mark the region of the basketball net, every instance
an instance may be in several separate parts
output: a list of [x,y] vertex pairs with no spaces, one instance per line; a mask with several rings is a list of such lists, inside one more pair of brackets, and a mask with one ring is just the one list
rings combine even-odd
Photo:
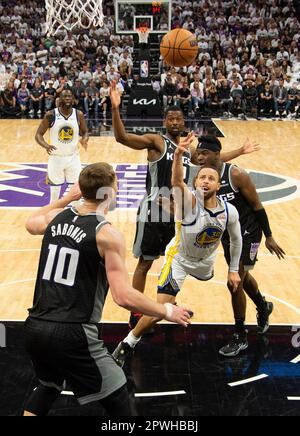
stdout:
[[46,0],[46,32],[48,36],[53,36],[65,29],[68,31],[72,31],[76,27],[88,29],[92,27],[99,27],[103,26],[103,21],[104,17],[102,5],[102,0]]
[[148,41],[150,30],[148,27],[140,27],[135,30],[137,31],[139,38],[139,44],[147,44],[148,42]]

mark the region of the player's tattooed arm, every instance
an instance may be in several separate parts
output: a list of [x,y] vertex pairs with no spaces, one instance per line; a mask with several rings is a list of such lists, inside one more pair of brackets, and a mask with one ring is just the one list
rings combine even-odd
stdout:
[[250,154],[261,150],[261,146],[257,143],[247,138],[243,146],[234,150],[229,152],[225,152],[221,153],[221,160],[224,162],[228,162],[237,158],[243,155]]
[[40,124],[36,133],[35,138],[36,142],[42,147],[46,149],[47,153],[50,155],[57,148],[54,146],[49,144],[45,141],[44,136],[47,131],[52,125],[54,116],[52,111],[50,111],[45,114],[44,118]]

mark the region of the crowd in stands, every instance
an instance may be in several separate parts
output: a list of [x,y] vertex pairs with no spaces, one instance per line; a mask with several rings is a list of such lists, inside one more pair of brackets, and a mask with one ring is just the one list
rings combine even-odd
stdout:
[[[255,0],[250,2],[241,0],[173,0],[172,5],[172,28],[184,28],[194,33],[198,39],[199,55],[191,66],[180,68],[168,67],[160,58],[158,75],[152,78],[153,87],[158,93],[163,107],[175,104],[181,107],[189,116],[208,115],[270,117],[297,117],[300,110],[300,28],[297,11],[297,2],[290,0]],[[78,107],[88,116],[92,110],[97,117],[100,112],[105,116],[109,108],[109,85],[112,80],[116,80],[120,94],[129,94],[140,78],[134,73],[134,47],[137,42],[132,35],[115,35],[114,0],[104,1],[105,22],[104,27],[73,32],[64,31],[56,37],[46,37],[45,32],[45,8],[43,2],[29,2],[25,0],[7,0],[0,3],[0,116],[41,115],[54,107],[61,92],[66,88],[72,89]]]

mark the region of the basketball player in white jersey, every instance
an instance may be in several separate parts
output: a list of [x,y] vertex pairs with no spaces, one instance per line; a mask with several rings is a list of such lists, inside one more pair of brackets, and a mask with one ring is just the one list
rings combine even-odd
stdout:
[[[60,195],[61,187],[65,182],[70,186],[78,181],[81,170],[81,164],[78,144],[80,135],[82,137],[80,142],[84,149],[87,150],[88,142],[88,129],[84,118],[83,113],[73,108],[74,98],[73,94],[71,90],[65,89],[61,94],[59,101],[59,107],[51,111],[47,112],[37,131],[35,138],[39,145],[45,148],[50,157],[48,163],[48,183],[50,186],[50,203],[59,199]],[[50,134],[50,144],[45,141],[44,136],[49,128]]]
[[[202,281],[212,280],[217,252],[223,234],[227,229],[230,239],[230,246],[231,260],[228,273],[228,284],[234,293],[240,284],[239,263],[242,250],[242,238],[239,220],[239,215],[235,207],[228,203],[223,202],[216,196],[220,188],[220,174],[217,169],[209,167],[202,168],[195,179],[194,184],[195,192],[190,191],[184,181],[184,172],[183,157],[194,138],[191,132],[185,141],[178,145],[174,155],[172,171],[172,183],[176,214],[176,234],[166,249],[165,260],[159,280],[157,301],[161,303],[175,303],[175,299],[188,275]],[[136,326],[118,346],[113,355],[119,365],[123,366],[126,355],[131,352],[143,335],[149,331],[159,320],[155,318],[143,316]]]

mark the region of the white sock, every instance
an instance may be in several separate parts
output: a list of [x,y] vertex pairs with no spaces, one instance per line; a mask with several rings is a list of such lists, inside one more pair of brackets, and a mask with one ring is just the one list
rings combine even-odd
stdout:
[[50,203],[54,203],[53,202],[58,200],[60,196],[61,186],[50,186]]
[[135,348],[135,347],[139,342],[141,339],[141,337],[138,338],[134,336],[132,332],[131,331],[123,341],[124,342],[128,344],[131,348]]

